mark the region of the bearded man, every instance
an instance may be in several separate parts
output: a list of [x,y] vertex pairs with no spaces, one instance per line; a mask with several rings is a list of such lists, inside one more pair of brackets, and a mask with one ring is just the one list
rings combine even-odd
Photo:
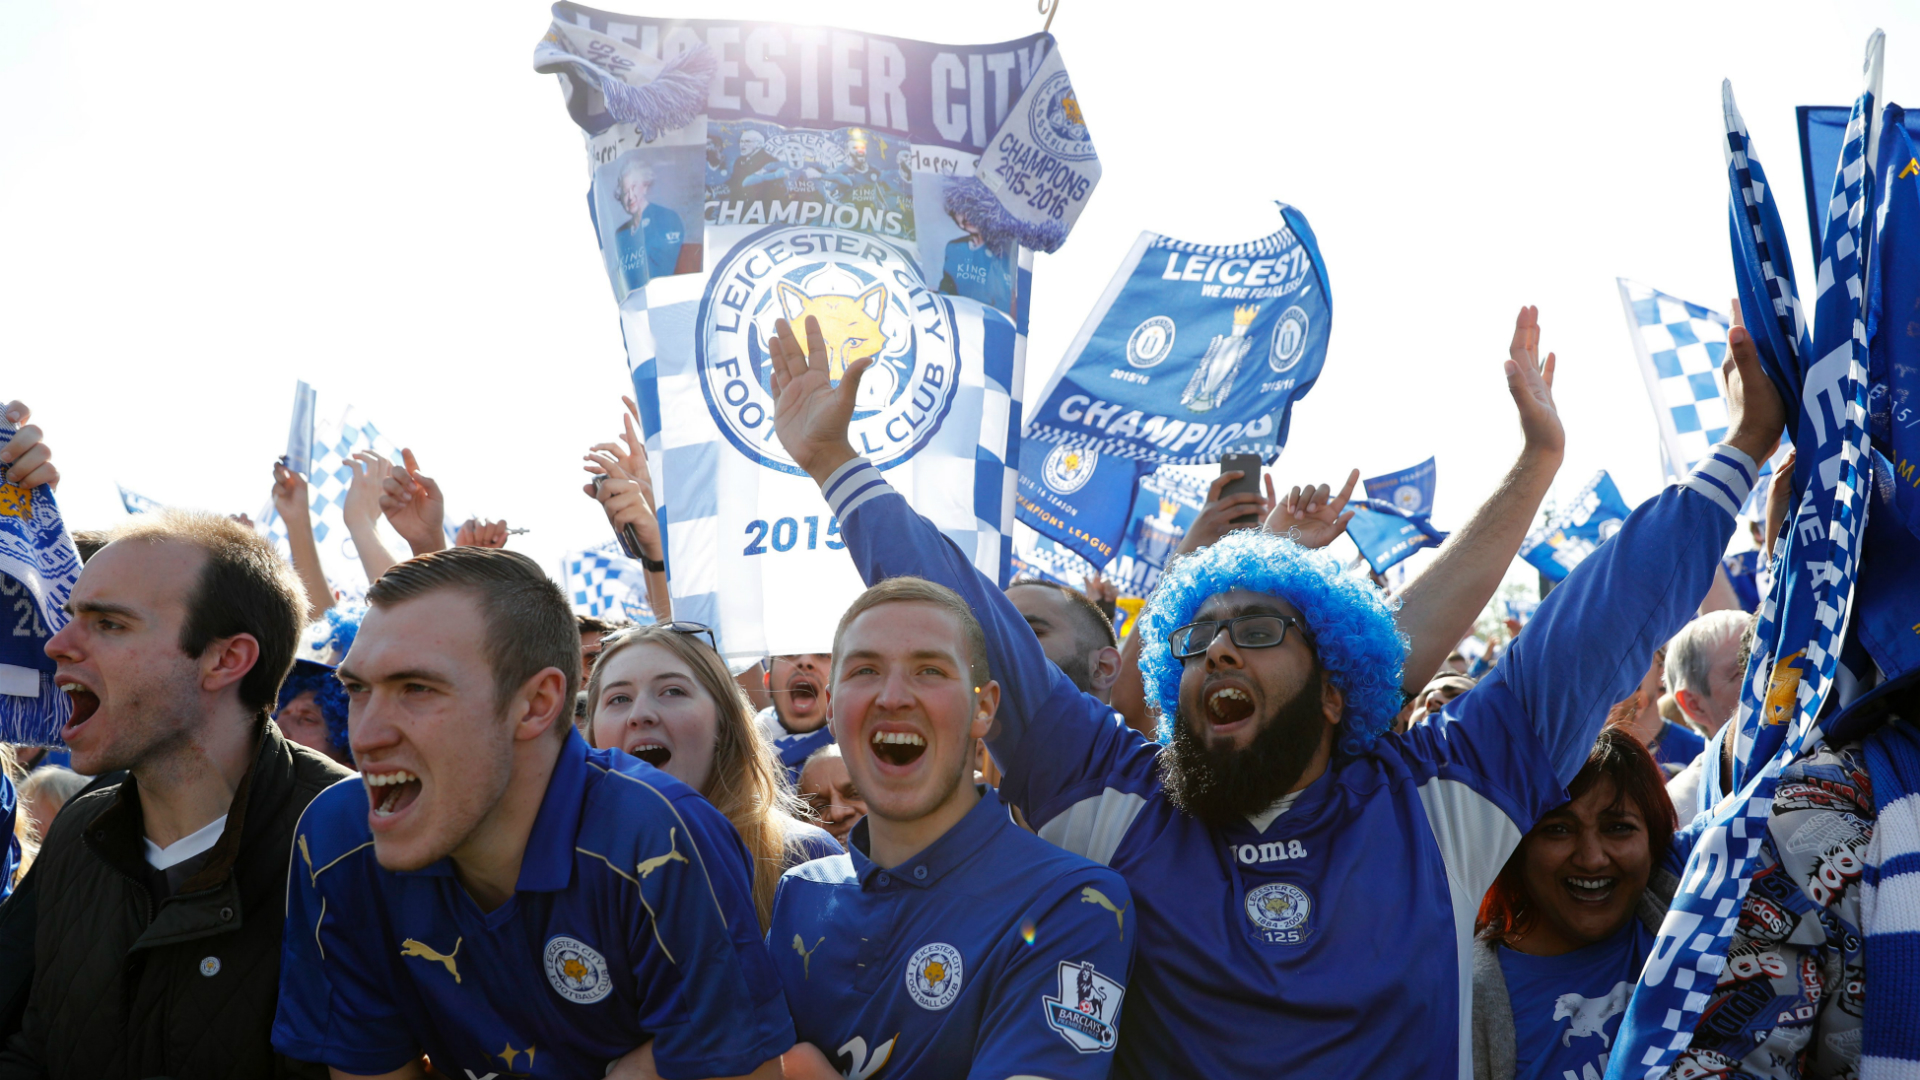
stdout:
[[[1430,618],[1437,605],[1470,621],[1513,556],[1564,450],[1550,390],[1554,358],[1537,363],[1537,312],[1522,309],[1505,374],[1528,439],[1504,485],[1405,592],[1399,627],[1388,599],[1329,557],[1267,532],[1240,532],[1170,565],[1141,619],[1143,681],[1169,745],[1151,743],[1050,664],[1022,616],[956,546],[916,512],[845,440],[863,361],[832,387],[819,330],[809,321],[805,358],[785,325],[774,367],[778,434],[793,459],[820,483],[865,581],[917,575],[960,592],[985,628],[990,666],[1006,690],[986,742],[1006,775],[1001,791],[1049,841],[1121,872],[1135,905],[1138,947],[1112,1075],[1470,1077],[1468,953],[1474,916],[1485,891],[1525,830],[1565,798],[1611,704],[1630,692],[1659,646],[1686,622],[1708,589],[1745,497],[1784,424],[1784,410],[1742,328],[1729,333],[1729,435],[1690,476],[1641,507],[1549,597],[1498,668],[1409,733],[1386,733],[1404,700],[1403,678],[1422,686],[1466,628]],[[1617,883],[1570,878],[1562,884],[1580,899],[1603,900]],[[1400,631],[1412,618],[1413,660]]]

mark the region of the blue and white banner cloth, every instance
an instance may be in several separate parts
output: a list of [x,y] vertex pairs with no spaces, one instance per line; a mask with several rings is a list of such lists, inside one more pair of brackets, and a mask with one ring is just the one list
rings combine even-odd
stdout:
[[[654,473],[675,617],[713,625],[729,660],[826,650],[842,609],[862,588],[833,517],[774,436],[767,346],[777,319],[820,319],[836,379],[849,361],[872,357],[850,432],[856,448],[993,578],[1007,580],[1019,434],[1031,255],[996,229],[1008,210],[978,177],[983,153],[1014,132],[1046,153],[1012,153],[1011,174],[1036,198],[1073,182],[1047,161],[1067,161],[1067,143],[1091,149],[1070,84],[1060,79],[1053,37],[1043,34],[990,46],[947,46],[878,35],[731,20],[668,20],[614,15],[562,2],[535,54],[535,70],[558,74],[571,116],[585,132],[591,183],[589,204],[621,316],[629,364]],[[1063,223],[1071,208],[1057,200],[1038,208]],[[1033,128],[1034,117],[1062,124],[1048,136]],[[1074,166],[1082,177],[1096,176],[1090,157]]]
[[1362,483],[1368,499],[1389,503],[1406,514],[1430,518],[1434,506],[1437,478],[1436,458],[1431,457],[1420,464],[1400,471],[1364,479]]
[[1312,389],[1324,361],[1331,321],[1331,300],[1324,263],[1305,216],[1282,203],[1282,230],[1249,244],[1204,247],[1146,231],[1135,242],[1058,366],[1025,434],[1028,439],[1093,448],[1101,454],[1163,464],[1207,464],[1230,452],[1257,453],[1270,464],[1286,444],[1292,405]]
[[[1530,534],[1522,544],[1518,555],[1550,580],[1560,581],[1595,549],[1614,535],[1631,511],[1606,470],[1601,470],[1562,508],[1555,511],[1544,526]],[[1731,516],[1739,513],[1739,502],[1723,506]]]
[[1098,573],[1097,569],[1073,551],[1022,523],[1014,527],[1011,559],[1012,579],[1039,579],[1083,591],[1088,576]]
[[[1711,809],[1617,1037],[1608,1076],[1659,1078],[1705,1067],[1687,1058],[1696,1025],[1720,977],[1769,819],[1781,769],[1822,740],[1821,723],[1848,628],[1866,514],[1868,363],[1864,302],[1876,128],[1884,38],[1877,30],[1868,41],[1863,91],[1855,103],[1824,221],[1813,336],[1808,338],[1778,211],[1728,83],[1722,83],[1734,261],[1741,304],[1762,362],[1788,404],[1788,433],[1797,449],[1793,508],[1776,542],[1776,584],[1760,605],[1736,729],[1734,793]],[[1913,1075],[1911,1062],[1878,1075]],[[1868,1055],[1863,1077],[1876,1076]]]
[[305,381],[297,381],[285,461],[287,468],[306,478],[310,474],[314,441],[317,392]]
[[1433,509],[1437,477],[1436,460],[1431,457],[1415,467],[1363,480],[1366,498],[1353,502],[1354,514],[1346,532],[1375,573],[1385,573],[1421,548],[1439,546],[1449,535],[1434,528],[1429,520]]
[[[52,684],[56,666],[44,652],[45,644],[69,621],[65,608],[82,568],[77,550],[63,522],[51,488],[45,484],[31,489],[7,483],[7,467],[0,465],[0,742],[31,745],[60,745],[59,733],[71,714],[71,701]],[[11,439],[18,428],[0,418],[0,445]]]
[[626,558],[616,540],[595,547],[569,553],[563,557],[561,581],[576,614],[595,617],[623,618],[639,624],[650,624],[656,618],[648,600],[646,569],[638,561]]
[[1129,518],[1142,479],[1153,466],[1079,445],[1022,440],[1016,491],[1016,518],[1100,568],[1115,558],[1131,524]]
[[123,486],[116,485],[120,497],[125,511],[130,515],[135,515],[154,512],[163,509],[163,504],[155,500],[128,489]]
[[1661,459],[1667,481],[1683,479],[1726,434],[1729,422],[1727,406],[1720,380],[1730,319],[1719,313],[1621,277],[1617,283],[1640,369],[1652,402],[1661,438]]
[[[313,431],[307,476],[312,527],[323,570],[330,585],[348,600],[363,600],[370,584],[346,525],[343,508],[353,471],[348,463],[355,452],[370,451],[398,465],[402,459],[399,450],[373,423],[360,420],[351,404],[344,408],[338,421],[313,424],[310,403],[304,416],[298,399],[290,427],[290,442],[304,427]],[[257,519],[266,537],[282,555],[290,558],[287,527],[269,500]],[[381,520],[375,523],[389,549],[401,558],[407,557],[410,548]],[[456,518],[449,510],[444,525],[450,541],[457,529]]]

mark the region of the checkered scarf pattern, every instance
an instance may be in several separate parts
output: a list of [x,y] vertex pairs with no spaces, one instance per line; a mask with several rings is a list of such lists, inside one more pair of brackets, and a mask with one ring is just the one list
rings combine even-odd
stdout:
[[562,560],[562,582],[576,614],[595,617],[617,616],[642,624],[653,622],[655,615],[647,599],[645,568],[637,561],[626,558],[616,542],[610,541],[599,546],[569,553]]
[[[1869,43],[1866,90],[1854,104],[1822,244],[1814,339],[1808,345],[1777,212],[1730,87],[1723,84],[1736,268],[1742,271],[1743,295],[1767,296],[1773,311],[1755,311],[1749,325],[1800,410],[1793,430],[1801,458],[1801,495],[1780,539],[1775,588],[1762,602],[1738,716],[1735,794],[1718,802],[1696,844],[1616,1041],[1608,1076],[1662,1079],[1691,1038],[1723,968],[1770,817],[1777,781],[1784,766],[1823,738],[1818,718],[1830,692],[1850,608],[1865,510],[1867,346],[1863,317],[1865,219],[1870,200],[1868,131],[1879,90],[1879,33]],[[1840,423],[1828,424],[1823,405]]]

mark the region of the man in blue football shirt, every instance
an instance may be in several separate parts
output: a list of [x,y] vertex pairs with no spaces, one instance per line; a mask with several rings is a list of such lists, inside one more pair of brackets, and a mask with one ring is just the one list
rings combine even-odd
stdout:
[[786,774],[790,786],[797,785],[802,766],[813,753],[834,741],[828,725],[828,676],[832,658],[826,654],[795,654],[769,657],[762,660],[762,684],[773,702],[755,716],[755,724],[771,745]]
[[335,1076],[423,1077],[423,1053],[438,1075],[580,1077],[649,1075],[676,1078],[778,1075],[778,1058],[794,1041],[785,1002],[758,932],[745,847],[717,809],[670,776],[615,750],[589,750],[569,721],[578,673],[579,637],[566,599],[533,561],[505,550],[456,546],[389,569],[369,592],[370,609],[339,673],[350,694],[351,747],[362,775],[331,787],[312,802],[295,833],[274,1044],[283,1053],[329,1065]]
[[910,576],[875,584],[853,603],[836,629],[831,723],[847,769],[865,797],[868,814],[849,834],[847,853],[798,866],[782,878],[767,939],[802,1041],[785,1061],[789,1080],[882,1076],[933,1080],[1035,1076],[1058,1080],[1106,1078],[1112,1062],[1133,947],[1132,899],[1119,875],[1017,828],[999,797],[974,783],[973,766],[1000,699],[1000,688],[990,677],[984,633],[965,601],[951,590]]
[[1427,722],[1401,735],[1384,734],[1405,697],[1435,670],[1509,566],[1565,448],[1550,389],[1554,358],[1539,364],[1537,312],[1522,309],[1506,369],[1527,445],[1502,487],[1405,591],[1399,617],[1376,590],[1343,572],[1337,561],[1270,534],[1242,531],[1171,565],[1140,621],[1144,681],[1170,745],[1149,743],[1050,665],[1019,614],[963,554],[854,453],[845,436],[864,362],[832,387],[815,327],[804,355],[786,326],[774,365],[778,432],[790,455],[821,485],[866,580],[910,573],[955,588],[987,627],[989,662],[1008,688],[987,743],[1006,774],[1002,792],[1047,839],[1121,871],[1134,897],[1141,943],[1114,1071],[1125,1077],[1268,1075],[1470,1077],[1467,1009],[1472,920],[1487,887],[1527,827],[1565,798],[1610,705],[1632,690],[1659,644],[1685,623],[1705,593],[1757,470],[1783,428],[1784,411],[1743,329],[1730,334],[1730,436],[1693,474],[1638,510],[1550,596],[1498,667]]
[[674,210],[649,201],[655,178],[654,166],[634,156],[623,165],[617,179],[617,196],[623,209],[632,217],[615,232],[616,251],[628,290],[640,288],[653,278],[672,275],[675,271],[685,234],[681,217]]
[[965,235],[947,243],[940,292],[976,300],[1013,315],[1014,266],[1011,251],[996,252],[977,226],[971,223],[963,213],[955,212],[950,216]]

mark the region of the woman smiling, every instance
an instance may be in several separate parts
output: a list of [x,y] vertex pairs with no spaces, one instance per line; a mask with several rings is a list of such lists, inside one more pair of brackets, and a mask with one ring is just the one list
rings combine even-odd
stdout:
[[1476,921],[1473,998],[1473,1052],[1475,1080],[1523,1080],[1604,1075],[1612,1040],[1677,882],[1655,870],[1675,831],[1675,816],[1653,757],[1628,731],[1610,727],[1602,731],[1585,765],[1569,785],[1570,801],[1544,815],[1514,851],[1485,898]]

